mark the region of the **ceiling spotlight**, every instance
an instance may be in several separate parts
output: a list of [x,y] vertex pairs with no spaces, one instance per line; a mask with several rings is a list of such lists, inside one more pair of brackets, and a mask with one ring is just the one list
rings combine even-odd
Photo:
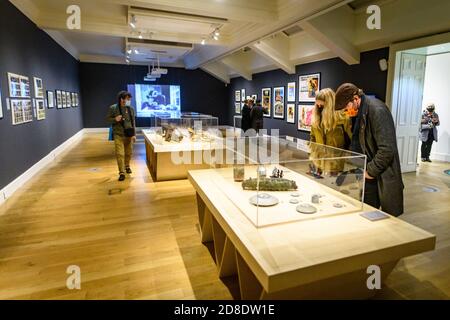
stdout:
[[131,48],[128,48],[127,53],[129,54],[133,53],[132,52]]
[[138,38],[141,39],[143,39],[142,33],[139,33],[139,34]]
[[129,25],[130,23],[130,25],[134,30],[136,27],[136,23],[137,23],[135,15],[133,15],[135,14],[131,15],[131,19]]
[[201,40],[201,45],[205,45],[206,44],[206,40],[204,39]]
[[215,28],[214,35],[218,37],[219,36],[220,36],[219,30],[217,28],[216,30]]
[[134,53],[137,54],[139,54],[139,51],[136,49],[134,49]]
[[217,41],[219,39],[217,35],[215,35],[214,34],[213,39]]
[[126,62],[128,65],[130,62],[130,61],[127,57]]

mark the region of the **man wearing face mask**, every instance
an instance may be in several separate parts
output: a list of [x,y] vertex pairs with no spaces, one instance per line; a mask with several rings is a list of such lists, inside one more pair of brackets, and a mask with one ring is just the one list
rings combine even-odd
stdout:
[[361,153],[367,155],[367,162],[365,176],[366,180],[364,198],[364,202],[376,208],[381,207],[382,210],[397,217],[403,213],[403,185],[396,139],[395,126],[391,113],[387,106],[381,101],[375,98],[365,96],[364,92],[353,84],[349,83],[345,83],[338,88],[336,92],[336,97],[335,110],[344,110],[347,115],[353,118],[353,136],[350,149],[355,152]]
[[107,117],[108,123],[112,124],[115,150],[119,172],[119,181],[125,180],[125,173],[131,174],[130,162],[132,155],[133,145],[136,141],[135,118],[135,110],[131,106],[131,100],[132,96],[129,92],[121,91],[118,95],[118,103],[110,106]]
[[433,141],[438,141],[438,135],[437,128],[440,124],[439,117],[437,113],[435,113],[435,104],[431,103],[427,105],[425,112],[423,111],[421,122],[421,139],[422,143],[421,148],[421,156],[422,162],[431,162],[429,157],[431,152]]

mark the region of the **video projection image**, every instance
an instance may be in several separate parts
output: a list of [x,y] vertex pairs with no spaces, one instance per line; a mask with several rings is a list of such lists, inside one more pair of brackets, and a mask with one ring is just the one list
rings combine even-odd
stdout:
[[138,84],[128,85],[128,90],[133,96],[133,104],[136,108],[136,113],[137,117],[145,118],[148,117],[169,117],[174,118],[179,116],[181,112],[181,101],[180,97],[181,91],[180,86],[172,85],[160,85]]

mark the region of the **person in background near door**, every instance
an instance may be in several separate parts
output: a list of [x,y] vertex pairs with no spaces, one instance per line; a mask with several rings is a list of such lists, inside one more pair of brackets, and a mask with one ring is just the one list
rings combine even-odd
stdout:
[[107,120],[113,127],[113,134],[115,147],[115,151],[119,172],[119,181],[125,180],[125,172],[131,174],[130,162],[133,149],[133,145],[136,141],[135,118],[135,111],[133,107],[131,107],[131,100],[132,96],[129,92],[121,91],[118,95],[118,103],[110,106],[107,116]]
[[251,117],[250,119],[251,107],[249,106],[249,102],[250,101],[246,100],[244,101],[244,105],[242,109],[242,113],[241,128],[244,133],[244,135],[246,131],[251,128]]
[[420,129],[422,143],[421,148],[421,156],[422,162],[431,162],[430,158],[430,154],[433,142],[434,141],[438,142],[438,135],[437,128],[440,124],[438,115],[435,111],[435,106],[433,103],[429,103],[426,108],[423,112],[421,122],[421,131]]
[[251,107],[251,111],[250,115],[251,119],[251,126],[258,134],[260,129],[263,129],[264,118],[263,116],[264,114],[268,114],[268,110],[262,107],[261,102],[260,100],[257,100],[255,106],[253,106],[253,100],[250,100]]
[[352,117],[353,127],[353,135],[350,149],[355,152],[361,153],[367,155],[367,162],[365,176],[366,180],[364,198],[364,202],[376,208],[381,207],[382,210],[392,215],[397,216],[401,215],[404,209],[403,204],[403,191],[404,187],[402,179],[399,156],[397,146],[395,127],[391,112],[383,102],[375,98],[365,96],[364,92],[353,84],[349,83],[345,83],[336,90],[335,110],[345,110],[348,116]]

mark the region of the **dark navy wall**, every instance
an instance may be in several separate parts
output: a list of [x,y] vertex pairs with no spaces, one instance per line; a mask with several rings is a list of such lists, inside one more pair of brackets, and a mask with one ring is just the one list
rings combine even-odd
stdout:
[[7,185],[58,146],[83,128],[81,107],[66,109],[46,109],[46,120],[37,121],[35,117],[32,122],[15,126],[12,125],[11,111],[7,110],[6,99],[9,95],[7,71],[29,77],[31,85],[32,97],[34,96],[33,76],[43,79],[44,91],[59,89],[74,92],[79,92],[79,71],[78,62],[44,32],[39,29],[25,16],[7,0],[0,0],[0,10],[2,18],[0,20],[0,86],[2,95],[3,117],[0,121],[0,189]]
[[[116,65],[110,64],[81,63],[80,71],[82,88],[82,96],[84,108],[83,112],[84,128],[91,128],[108,127],[105,118],[109,106],[116,103],[116,98],[119,91],[127,89],[127,85],[136,83],[145,84],[143,80],[149,69],[145,66]],[[181,95],[182,111],[194,111],[217,116],[221,122],[226,122],[229,116],[228,99],[228,89],[224,83],[199,69],[195,70],[188,70],[180,68],[169,68],[168,74],[163,76],[156,82],[151,84],[181,85]],[[143,127],[150,125],[150,119],[146,118],[138,119],[137,118],[137,125]]]
[[[273,87],[285,86],[286,93],[288,82],[296,82],[296,112],[295,116],[297,120],[298,92],[298,79],[299,75],[314,73],[321,73],[321,88],[331,88],[335,91],[339,85],[345,82],[352,82],[364,90],[366,94],[371,94],[384,101],[385,100],[387,79],[387,71],[384,72],[379,69],[378,61],[383,58],[388,59],[389,53],[388,47],[382,49],[361,53],[361,64],[350,66],[338,58],[300,65],[296,66],[296,75],[289,75],[280,69],[263,73],[253,74],[253,81],[248,81],[241,77],[232,79],[229,89],[228,96],[230,115],[228,119],[228,123],[233,124],[234,108],[234,94],[236,90],[245,89],[247,97],[256,93],[261,100],[261,88],[271,87],[273,92]],[[297,131],[297,124],[286,123],[286,119],[273,119],[273,109],[271,118],[264,118],[264,127],[267,129],[280,129],[280,135],[289,135],[309,139],[309,135],[306,131]]]

